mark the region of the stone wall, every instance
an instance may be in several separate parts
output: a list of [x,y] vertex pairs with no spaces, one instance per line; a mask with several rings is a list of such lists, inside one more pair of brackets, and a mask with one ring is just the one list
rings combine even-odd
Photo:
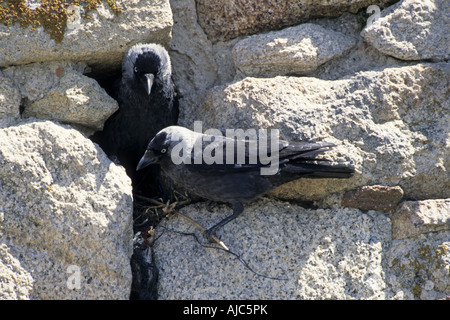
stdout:
[[[450,140],[450,83],[448,17],[450,6],[448,1],[419,1],[407,0],[395,2],[333,1],[326,9],[317,1],[230,1],[185,0],[171,2],[174,18],[171,52],[176,81],[182,95],[180,124],[193,129],[193,121],[202,121],[203,129],[214,128],[277,128],[284,139],[334,142],[338,146],[326,155],[331,159],[352,163],[356,169],[355,176],[347,180],[297,180],[275,189],[267,198],[248,205],[242,215],[218,232],[221,240],[250,266],[251,270],[234,256],[220,250],[208,249],[199,244],[201,232],[176,216],[160,226],[155,248],[156,262],[161,268],[159,289],[160,299],[439,299],[450,294],[449,254]],[[207,228],[232,213],[228,206],[212,208],[197,203],[181,210]],[[378,5],[379,10],[366,13],[368,5]],[[313,209],[295,203],[313,202]]]
[[[180,97],[180,125],[193,129],[193,121],[202,121],[203,128],[277,128],[284,139],[334,142],[338,146],[329,154],[330,160],[353,164],[357,172],[350,180],[297,180],[278,188],[265,197],[246,206],[244,214],[219,231],[220,238],[240,259],[222,250],[203,246],[201,232],[176,215],[158,224],[152,257],[159,270],[158,295],[162,299],[439,299],[450,295],[450,132],[449,1],[441,0],[364,1],[317,1],[155,0],[81,1],[79,16],[57,15],[53,32],[39,19],[8,20],[6,9],[0,8],[0,220],[0,299],[128,299],[131,290],[132,218],[132,189],[124,169],[110,161],[99,147],[88,139],[119,106],[107,93],[104,81],[119,70],[122,58],[129,47],[138,42],[157,42],[169,48],[175,80]],[[179,210],[207,228],[231,213],[230,207],[220,204],[213,206],[199,202]],[[31,11],[40,7],[37,0],[27,2]],[[366,12],[368,5],[375,5],[374,11]]]
[[130,46],[139,42],[157,42],[167,46],[171,40],[172,14],[168,1],[125,1],[81,1],[76,17],[71,15],[65,1],[42,2],[38,1],[16,1],[0,8],[0,299],[129,299],[132,280],[130,261],[132,253],[133,198],[130,180],[123,168],[113,163],[100,148],[88,139],[88,135],[102,129],[107,118],[117,110],[118,105],[95,80],[85,74],[104,74],[106,78],[120,68],[123,56]]

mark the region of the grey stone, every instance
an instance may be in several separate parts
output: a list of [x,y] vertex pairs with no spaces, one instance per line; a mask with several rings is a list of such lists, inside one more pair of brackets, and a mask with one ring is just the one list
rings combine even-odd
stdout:
[[[33,289],[34,280],[30,272],[23,268],[19,259],[18,259],[11,254],[7,245],[3,243],[0,246],[0,299],[3,300],[21,300],[29,298]],[[4,220],[0,219],[0,224]]]
[[[163,221],[156,229],[155,262],[160,271],[158,291],[160,299],[380,299],[415,299],[432,300],[444,298],[450,294],[450,231],[428,232],[406,239],[391,239],[391,219],[380,212],[371,210],[365,213],[357,209],[343,208],[309,210],[296,205],[267,198],[263,198],[247,205],[242,215],[219,230],[218,235],[233,254],[225,252],[215,245],[206,244],[199,229],[177,215]],[[181,212],[207,228],[231,213],[231,208],[225,205],[218,205],[212,209],[207,203],[198,203],[182,208]]]
[[[221,240],[251,268],[253,272],[234,256],[220,249],[204,247],[200,243],[204,240],[199,230],[178,216],[163,221],[157,228],[155,247],[155,260],[160,271],[158,292],[160,299],[263,299],[384,299],[394,296],[386,287],[383,260],[383,251],[390,240],[390,219],[378,212],[365,214],[353,208],[309,210],[296,205],[264,198],[246,206],[244,214],[217,232]],[[207,228],[231,213],[231,209],[223,204],[209,210],[206,204],[194,204],[179,210]]]
[[108,95],[94,79],[86,77],[82,73],[86,65],[82,63],[75,63],[66,61],[56,62],[35,63],[24,66],[15,66],[4,69],[3,74],[13,81],[20,91],[24,118],[31,117],[54,120],[66,123],[80,125],[95,130],[101,130],[106,119],[118,109],[118,103]]
[[195,2],[194,0],[172,0],[171,4],[174,22],[172,38],[170,45],[170,52],[173,68],[173,75],[174,81],[181,96],[185,96],[201,94],[206,90],[216,85],[227,83],[234,79],[236,72],[232,56],[232,49],[237,40],[233,40],[225,42],[212,43],[198,23]]
[[422,60],[445,61],[450,58],[450,36],[448,29],[450,22],[449,11],[450,13],[450,2],[446,0],[404,0],[386,9],[381,12],[381,17],[365,28],[361,33],[361,37],[370,44],[385,54],[404,60]]
[[332,59],[343,55],[349,51],[356,43],[356,39],[345,35],[345,34],[326,29],[319,25],[310,23],[306,23],[297,26],[291,27],[278,31],[274,31],[264,34],[253,35],[237,42],[233,49],[233,57],[236,67],[243,75],[259,77],[271,77],[279,75],[306,75],[317,69],[317,67]]
[[382,7],[387,4],[395,2],[391,0],[382,0],[378,1],[368,0],[335,0],[323,2],[319,1],[305,0],[260,1],[256,0],[227,0],[223,1],[205,0],[196,0],[198,19],[199,23],[205,31],[211,41],[215,42],[228,40],[236,37],[242,35],[254,34],[261,31],[276,30],[286,26],[289,26],[305,22],[313,18],[322,17],[337,17],[346,12],[356,13],[359,9],[373,5],[378,5]]
[[67,29],[61,42],[57,44],[41,26],[31,32],[31,27],[23,28],[18,24],[8,26],[0,25],[0,67],[44,61],[65,60],[84,61],[94,68],[105,69],[113,67],[119,68],[124,54],[130,46],[139,42],[155,42],[168,46],[171,36],[172,16],[168,0],[162,0],[152,1],[150,6],[147,0],[125,0],[117,2],[118,7],[122,9],[122,13],[116,16],[108,5],[102,5],[89,13],[89,19],[82,18],[78,27]]
[[0,217],[0,282],[2,298],[15,299],[128,299],[131,287],[130,259],[132,251],[132,202],[131,183],[124,170],[110,161],[101,149],[74,129],[47,121],[27,121],[0,130]]
[[364,42],[360,36],[361,28],[361,15],[357,14],[345,13],[339,17],[334,19],[321,18],[317,19],[313,19],[308,22],[322,26],[325,30],[331,30],[340,34],[349,39],[353,38],[355,44],[350,51],[340,56],[334,58],[321,65],[313,72],[308,75],[327,80],[333,80],[340,79],[352,76],[361,71],[375,70],[388,67],[399,67],[407,64],[407,63],[385,55],[371,46]]
[[170,44],[170,54],[174,72],[174,80],[181,95],[184,95],[209,88],[216,84],[217,72],[217,66],[214,60],[214,53],[212,43],[208,39],[202,28],[198,25],[195,4],[195,0],[172,0],[171,5],[173,12],[174,23],[172,40]]
[[317,71],[314,72],[310,75],[317,78],[327,80],[337,80],[354,76],[363,71],[379,70],[385,68],[392,68],[412,65],[415,63],[399,60],[382,53],[359,38],[355,47],[347,54],[332,60],[318,67]]
[[393,227],[392,225],[393,238],[398,239],[410,238],[424,233],[435,232],[443,230],[450,230],[450,199],[427,199],[429,200],[417,201],[406,201],[401,204],[392,217]]

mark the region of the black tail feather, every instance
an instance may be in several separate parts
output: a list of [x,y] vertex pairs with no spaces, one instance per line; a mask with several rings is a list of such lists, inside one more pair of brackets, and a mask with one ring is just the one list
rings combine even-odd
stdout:
[[314,158],[318,154],[326,151],[331,148],[337,145],[330,143],[319,143],[297,142],[289,142],[286,148],[281,149],[279,154],[281,159],[287,158],[288,159],[295,159],[300,157],[305,158]]
[[340,164],[336,165],[330,165],[304,162],[300,163],[290,162],[281,166],[279,175],[270,176],[271,183],[276,186],[301,178],[309,178],[313,179],[320,178],[334,178],[341,179],[350,178],[354,174],[355,170],[353,167]]
[[310,163],[288,163],[283,169],[282,167],[282,172],[289,173],[303,177],[312,178],[350,178],[355,172],[354,168],[344,165],[329,165]]

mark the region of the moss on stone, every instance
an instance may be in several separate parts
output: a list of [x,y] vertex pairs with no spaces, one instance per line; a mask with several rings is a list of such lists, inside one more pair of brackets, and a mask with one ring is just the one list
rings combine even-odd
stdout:
[[[70,5],[83,6],[85,14],[82,17],[86,18],[89,12],[96,9],[99,4],[101,4],[102,0],[89,0],[85,1],[75,0],[41,0],[40,5],[33,8],[27,5],[26,0],[4,0],[0,2],[0,23],[9,26],[18,23],[22,28],[26,28],[30,26],[32,31],[41,26],[57,44],[63,40],[69,15],[67,9]],[[122,11],[116,4],[116,0],[106,0],[112,11],[118,16]]]

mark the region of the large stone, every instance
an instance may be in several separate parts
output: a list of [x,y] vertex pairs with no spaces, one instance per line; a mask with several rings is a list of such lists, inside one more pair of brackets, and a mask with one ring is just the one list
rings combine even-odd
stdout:
[[[87,77],[82,74],[86,66],[84,63],[77,63],[62,61],[58,62],[35,63],[24,66],[15,66],[4,69],[3,74],[13,82],[21,93],[21,101],[22,114],[25,118],[30,117],[53,120],[82,126],[94,130],[101,130],[105,121],[118,109],[118,105],[94,79]],[[15,113],[20,111],[16,103]],[[7,91],[4,95],[10,95]]]
[[[386,299],[396,295],[386,287],[383,255],[383,251],[390,240],[390,219],[378,212],[363,213],[355,209],[308,210],[299,206],[264,198],[246,206],[242,215],[219,230],[218,235],[221,239],[236,256],[219,249],[205,247],[201,232],[182,218],[175,216],[163,221],[157,228],[156,241],[154,247],[156,264],[160,271],[158,293],[160,299],[347,299]],[[222,204],[210,210],[206,204],[194,204],[179,210],[207,228],[231,213],[231,208]]]
[[450,199],[428,199],[430,200],[416,201],[404,201],[392,217],[393,224],[392,228],[393,238],[398,239],[410,238],[424,233],[435,232],[445,230],[450,230]]
[[158,0],[150,2],[143,0],[119,0],[115,2],[121,11],[117,16],[106,2],[87,14],[89,18],[82,17],[82,13],[87,9],[82,5],[79,23],[72,23],[70,28],[66,28],[65,18],[61,16],[56,20],[51,22],[50,28],[64,31],[62,41],[52,39],[50,33],[41,26],[32,31],[32,25],[25,28],[18,23],[7,26],[0,24],[0,67],[44,61],[65,60],[84,61],[95,68],[105,69],[112,67],[118,68],[127,49],[132,45],[139,42],[153,42],[160,43],[168,47],[171,35],[172,16],[168,0]]
[[[206,243],[199,229],[180,217],[175,215],[158,225],[155,245],[155,262],[159,270],[158,299],[361,299],[416,299],[435,300],[450,295],[450,231],[431,231],[405,240],[391,239],[391,219],[380,212],[371,210],[365,213],[355,209],[343,208],[310,210],[296,205],[264,198],[247,205],[243,214],[218,231],[218,236],[232,252],[228,253]],[[179,210],[207,229],[231,213],[231,208],[225,205],[219,205],[212,209],[207,203],[198,203]]]
[[209,39],[214,42],[228,40],[236,37],[240,35],[253,34],[261,31],[276,30],[286,26],[298,24],[317,17],[337,17],[345,12],[349,12],[356,13],[359,9],[373,5],[378,5],[382,7],[387,4],[395,2],[395,0],[380,0],[376,1],[370,0],[341,0],[323,1],[301,0],[264,1],[254,0],[227,0],[223,1],[207,0],[196,0],[198,16],[198,21],[207,34]]
[[132,202],[131,183],[124,170],[110,161],[101,149],[74,129],[47,121],[27,122],[0,129],[0,274],[1,299],[128,299],[131,287],[130,259],[132,251]]
[[386,9],[381,12],[381,17],[363,30],[361,34],[364,40],[385,54],[404,60],[423,60],[446,61],[450,58],[450,34],[448,31],[450,23],[450,2],[446,0],[405,0]]
[[271,77],[279,75],[304,75],[316,70],[318,66],[330,60],[343,55],[349,51],[356,43],[356,39],[345,35],[345,34],[326,29],[319,25],[310,23],[306,23],[293,27],[286,28],[280,31],[275,31],[264,34],[254,35],[237,42],[233,49],[233,58],[237,69],[243,74],[247,76],[264,77]]
[[203,121],[203,129],[216,128],[223,130],[230,128],[268,128],[280,129],[281,138],[292,140],[308,140],[334,142],[338,146],[324,156],[330,160],[351,162],[356,168],[356,176],[347,180],[315,180],[303,179],[292,182],[278,188],[274,194],[282,199],[317,200],[331,193],[371,184],[401,187],[408,199],[446,198],[450,196],[450,178],[448,174],[450,166],[450,116],[449,85],[450,75],[448,63],[436,63],[363,72],[345,79],[330,81],[307,77],[277,77],[269,79],[246,78],[229,85],[219,86],[209,90],[203,100],[190,100],[181,111],[180,124],[192,129],[194,120]]

